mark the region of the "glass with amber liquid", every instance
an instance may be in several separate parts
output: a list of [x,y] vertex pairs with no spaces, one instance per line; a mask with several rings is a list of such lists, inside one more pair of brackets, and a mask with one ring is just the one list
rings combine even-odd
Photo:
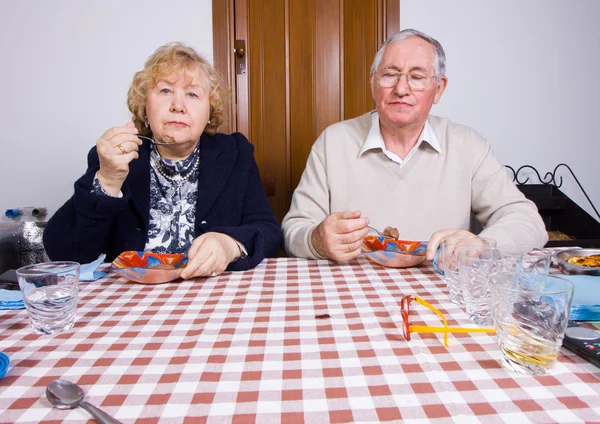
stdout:
[[549,373],[558,356],[567,326],[569,313],[571,306],[574,284],[567,279],[552,275],[511,272],[495,274],[490,277],[490,284],[492,292],[493,314],[499,343],[502,353],[501,364],[508,370],[524,374],[541,375]]

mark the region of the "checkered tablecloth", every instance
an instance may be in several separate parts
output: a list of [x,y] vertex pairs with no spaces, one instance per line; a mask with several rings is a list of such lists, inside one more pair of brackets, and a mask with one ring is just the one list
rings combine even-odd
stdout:
[[[91,418],[81,409],[67,411],[54,409],[45,397],[45,385],[58,378],[70,379],[85,388],[87,400],[126,423],[315,422],[489,422],[600,422],[600,370],[564,350],[550,376],[536,377],[510,374],[499,365],[500,354],[495,335],[475,334],[450,335],[450,348],[444,348],[440,334],[414,334],[409,343],[401,335],[398,302],[403,294],[417,294],[439,308],[449,318],[449,325],[470,326],[465,312],[449,301],[444,283],[429,266],[401,270],[384,268],[362,259],[346,264],[283,258],[265,260],[257,269],[210,278],[150,286],[130,283],[115,275],[90,283],[82,283],[75,329],[57,336],[35,335],[29,327],[25,311],[0,311],[0,349],[12,359],[7,375],[0,382],[0,422],[81,422]],[[440,325],[434,314],[414,304],[415,323]]]

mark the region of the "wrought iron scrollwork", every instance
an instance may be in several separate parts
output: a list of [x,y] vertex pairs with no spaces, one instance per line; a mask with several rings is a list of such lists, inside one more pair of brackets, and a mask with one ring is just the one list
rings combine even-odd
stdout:
[[535,167],[528,165],[523,165],[515,171],[511,166],[505,164],[505,167],[511,170],[513,174],[513,180],[518,185],[524,185],[529,181],[529,177],[526,177],[522,182],[519,178],[519,174],[522,170],[527,169],[532,170],[535,174],[540,182],[545,185],[553,185],[560,189],[563,183],[563,178],[561,175],[557,180],[557,172],[559,168],[564,167],[567,169],[577,184],[591,206],[598,217],[600,219],[600,214],[592,202],[588,195],[570,167],[566,164],[562,163],[556,166],[552,172],[546,172],[543,179]]

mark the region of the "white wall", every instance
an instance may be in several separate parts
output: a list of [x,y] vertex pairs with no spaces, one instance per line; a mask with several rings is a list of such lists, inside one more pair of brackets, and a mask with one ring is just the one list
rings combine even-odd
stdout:
[[[402,29],[413,28],[426,32],[441,42],[446,52],[449,86],[433,113],[470,126],[491,141],[501,161],[514,167],[530,163],[543,174],[563,162],[571,167],[596,207],[600,210],[600,135],[598,131],[600,91],[600,24],[600,0],[505,0],[497,2],[474,0],[401,0],[400,25]],[[597,218],[571,176],[563,171],[564,180],[563,191],[593,216]]]
[[[0,80],[2,84],[0,107],[0,214],[5,208],[31,205],[49,207],[51,214],[71,195],[73,182],[85,171],[87,152],[106,129],[127,122],[126,93],[134,73],[142,67],[145,60],[159,45],[176,40],[191,44],[212,61],[211,0],[175,0],[168,2],[157,0],[53,0],[1,0],[0,5]],[[414,27],[435,36],[444,46],[448,57],[449,88],[433,112],[473,127],[490,140],[503,163],[518,166],[531,163],[542,172],[551,171],[557,163],[566,162],[571,166],[596,206],[600,207],[599,166],[597,162],[600,139],[595,125],[599,109],[596,102],[600,97],[600,27],[595,22],[600,13],[600,0],[504,0],[500,2],[473,0],[401,0],[400,24],[402,28]],[[566,176],[563,190],[591,213],[591,209],[570,176]]]
[[51,214],[72,195],[74,181],[85,171],[87,153],[102,133],[110,127],[124,124],[130,117],[126,104],[126,95],[134,73],[142,68],[146,59],[158,47],[170,41],[181,41],[194,47],[212,63],[212,17],[211,0],[126,0],[95,0],[91,1],[71,0],[23,0],[17,1],[1,0],[0,5],[0,80],[2,87],[0,106],[0,213],[9,208],[23,206],[47,206]]

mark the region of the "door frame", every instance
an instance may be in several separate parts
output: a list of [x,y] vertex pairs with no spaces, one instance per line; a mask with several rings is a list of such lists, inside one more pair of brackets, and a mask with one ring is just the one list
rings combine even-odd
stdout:
[[234,62],[233,57],[233,52],[235,39],[234,16],[234,0],[212,0],[213,54],[213,65],[220,74],[230,92],[229,101],[225,102],[224,113],[224,121],[219,130],[224,133],[231,133],[237,131],[237,101],[233,101],[236,91]]

